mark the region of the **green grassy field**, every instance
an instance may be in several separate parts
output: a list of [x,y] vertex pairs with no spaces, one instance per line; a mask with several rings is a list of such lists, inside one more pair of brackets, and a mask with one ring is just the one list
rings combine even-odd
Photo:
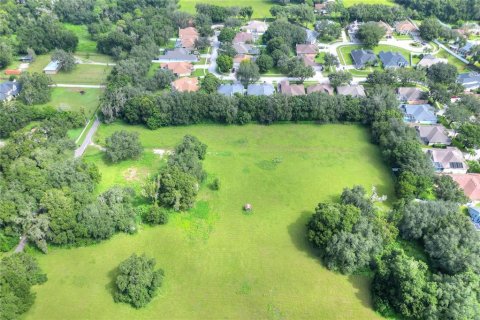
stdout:
[[343,3],[345,7],[349,7],[354,5],[357,4],[378,4],[393,5],[396,3],[392,0],[343,0]]
[[[113,66],[84,64],[77,64],[74,70],[70,72],[65,72],[61,71],[55,75],[51,75],[52,80],[56,83],[71,84],[77,84],[96,85],[103,84],[111,70]],[[50,61],[51,55],[43,55],[37,56],[36,60],[30,65],[27,71],[30,72],[37,72],[42,73],[44,68]]]
[[269,0],[244,0],[240,1],[230,0],[207,0],[209,1],[201,0],[179,0],[180,10],[185,11],[191,13],[195,13],[195,5],[198,3],[204,3],[206,2],[210,4],[222,6],[253,6],[254,12],[252,18],[258,18],[258,19],[271,17],[269,10],[274,3]]
[[[354,50],[364,47],[360,45],[344,45],[346,46],[341,46],[337,48],[337,53],[339,57],[341,64],[346,65],[353,65],[353,61],[350,52]],[[386,45],[381,44],[373,49],[373,52],[378,55],[382,51],[392,51],[401,53],[410,63],[410,52],[407,50],[396,46]]]
[[[83,112],[88,119],[93,115],[99,104],[103,89],[95,89],[73,88],[54,88],[52,92],[52,98],[50,102],[45,104],[44,106],[51,106],[57,109],[74,111]],[[80,94],[82,90],[84,93]]]
[[434,56],[441,58],[446,58],[448,61],[448,63],[453,65],[457,67],[458,72],[462,73],[471,71],[471,67],[464,63],[460,60],[453,56],[443,49],[439,49],[441,50]]
[[[136,126],[125,126],[119,123],[100,127],[95,140],[100,143],[115,131],[121,129],[139,132],[146,151],[140,161],[129,161],[116,165],[105,165],[101,151],[91,148],[85,159],[97,163],[102,174],[101,191],[114,184],[138,187],[143,177],[158,170],[163,161],[151,149],[172,149],[187,134],[193,134],[209,146],[204,166],[208,174],[208,182],[217,176],[221,182],[221,191],[214,192],[203,184],[195,210],[174,215],[166,226],[142,227],[136,235],[119,235],[98,245],[73,249],[51,249],[47,255],[38,255],[39,263],[50,279],[44,284],[35,288],[36,302],[24,319],[319,319],[380,319],[371,307],[368,278],[361,276],[344,276],[325,269],[305,241],[305,224],[319,201],[336,201],[344,187],[362,184],[369,190],[375,184],[381,194],[393,195],[392,181],[389,171],[384,165],[377,147],[371,144],[367,129],[354,125],[327,125],[297,124],[230,126],[206,125],[164,128],[154,131]],[[166,280],[157,297],[144,309],[136,310],[125,304],[114,304],[111,292],[112,275],[118,264],[134,252],[155,257],[158,265],[165,270]],[[245,215],[241,208],[247,202],[253,204],[253,213]]]
[[79,42],[77,47],[77,51],[82,52],[96,53],[96,42],[90,38],[90,33],[89,35],[88,29],[86,25],[76,25],[65,23],[64,24],[65,28],[73,32],[78,36]]

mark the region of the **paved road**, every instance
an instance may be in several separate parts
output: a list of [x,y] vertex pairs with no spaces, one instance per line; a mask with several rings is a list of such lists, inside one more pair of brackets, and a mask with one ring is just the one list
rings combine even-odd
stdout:
[[87,147],[91,144],[93,136],[98,128],[100,124],[100,122],[97,117],[97,119],[95,119],[94,123],[88,132],[81,146],[75,150],[74,157],[77,158],[81,157],[84,153]]
[[104,85],[95,85],[77,84],[52,84],[54,85],[50,85],[50,87],[70,88],[84,88],[97,89],[101,89],[107,87]]

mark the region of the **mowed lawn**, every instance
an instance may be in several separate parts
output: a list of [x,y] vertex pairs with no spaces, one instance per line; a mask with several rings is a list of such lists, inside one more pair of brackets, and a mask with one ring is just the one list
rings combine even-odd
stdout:
[[262,19],[271,17],[270,10],[271,6],[275,4],[270,0],[244,0],[240,1],[230,0],[207,0],[209,1],[201,0],[180,0],[179,3],[181,11],[185,11],[191,13],[195,13],[195,5],[198,3],[206,3],[214,5],[225,6],[251,6],[254,10],[252,18]]
[[[172,216],[168,225],[153,227],[142,226],[136,235],[116,235],[113,239],[94,246],[72,249],[51,249],[47,255],[38,254],[40,265],[48,273],[48,282],[35,288],[36,302],[25,318],[31,319],[380,319],[371,307],[368,279],[362,276],[345,276],[329,271],[323,267],[305,240],[305,225],[319,201],[337,201],[343,188],[361,184],[368,190],[375,184],[380,193],[391,196],[393,192],[391,175],[381,159],[379,150],[371,143],[367,128],[355,125],[330,125],[296,124],[229,126],[206,125],[164,128],[152,131],[136,126],[126,126],[117,123],[99,128],[96,140],[100,144],[117,129],[139,132],[146,154],[139,160],[116,165],[104,164],[101,152],[90,148],[85,160],[98,162],[102,176],[101,191],[115,183],[136,187],[142,183],[140,177],[156,172],[164,160],[153,154],[152,149],[172,149],[187,134],[193,134],[209,146],[204,166],[210,182],[217,176],[221,182],[221,189],[215,192],[202,185],[195,210]],[[111,294],[112,279],[117,265],[133,253],[144,254],[155,258],[165,272],[165,282],[158,295],[146,308],[137,310],[125,304],[115,304]],[[243,214],[242,205],[252,203],[252,214]]]
[[100,102],[100,98],[103,92],[103,89],[67,88],[53,88],[51,101],[41,106],[51,106],[56,109],[80,112],[84,114],[88,118],[90,118],[98,107]]
[[[104,84],[106,79],[113,66],[85,64],[77,64],[74,70],[67,72],[61,71],[55,75],[51,75],[52,80],[54,83],[65,84],[74,84],[97,85]],[[51,55],[39,55],[33,63],[31,63],[27,71],[30,72],[35,72],[42,73],[44,69],[51,60]]]

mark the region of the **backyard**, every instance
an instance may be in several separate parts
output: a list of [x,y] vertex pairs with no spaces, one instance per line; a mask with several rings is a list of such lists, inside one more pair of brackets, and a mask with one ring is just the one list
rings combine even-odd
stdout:
[[88,118],[92,117],[100,102],[100,98],[102,94],[102,89],[97,89],[71,88],[53,88],[50,102],[46,103],[45,106],[51,106],[57,109],[81,112]]
[[[371,143],[367,128],[355,125],[329,125],[295,124],[231,126],[205,125],[163,128],[153,131],[140,127],[116,123],[101,126],[96,136],[96,142],[101,145],[107,136],[120,129],[138,132],[145,150],[141,159],[113,165],[104,162],[101,151],[91,147],[85,157],[86,161],[98,163],[103,180],[97,191],[101,192],[115,184],[130,186],[138,190],[144,177],[156,171],[166,161],[152,151],[171,150],[185,134],[193,134],[209,146],[204,166],[209,176],[201,189],[195,210],[173,215],[167,225],[156,227],[141,226],[136,235],[121,235],[97,245],[73,249],[51,249],[47,255],[37,255],[41,266],[50,277],[46,283],[35,288],[36,301],[25,319],[219,319],[311,319],[320,317],[324,319],[375,319],[380,317],[371,309],[368,277],[360,276],[344,276],[325,269],[305,241],[305,225],[319,201],[336,201],[344,187],[362,184],[368,191],[375,184],[381,194],[393,195],[392,178],[382,161],[379,150]],[[134,252],[155,257],[158,265],[165,270],[166,281],[159,294],[146,308],[138,310],[124,304],[114,304],[111,292],[111,283],[116,265]],[[221,190],[212,192],[207,186],[215,177],[221,180]],[[246,203],[252,203],[253,212],[245,215],[241,208]]]

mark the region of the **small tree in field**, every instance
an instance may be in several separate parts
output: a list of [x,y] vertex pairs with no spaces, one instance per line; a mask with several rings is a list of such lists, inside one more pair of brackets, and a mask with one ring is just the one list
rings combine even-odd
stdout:
[[112,162],[117,162],[128,159],[133,159],[138,157],[142,153],[143,149],[140,143],[138,133],[131,133],[123,130],[114,132],[111,136],[106,139],[106,155],[108,159]]
[[121,263],[118,268],[118,274],[115,279],[115,285],[114,298],[115,302],[122,302],[131,304],[134,308],[140,308],[146,306],[156,294],[156,290],[162,285],[164,274],[163,270],[159,269],[155,270],[156,263],[154,259],[148,259],[145,255],[139,256],[134,254]]
[[73,54],[74,53],[63,51],[65,50],[58,49],[57,48],[52,55],[52,60],[57,61],[60,65],[62,70],[66,72],[70,72],[74,69],[76,65],[75,58]]

